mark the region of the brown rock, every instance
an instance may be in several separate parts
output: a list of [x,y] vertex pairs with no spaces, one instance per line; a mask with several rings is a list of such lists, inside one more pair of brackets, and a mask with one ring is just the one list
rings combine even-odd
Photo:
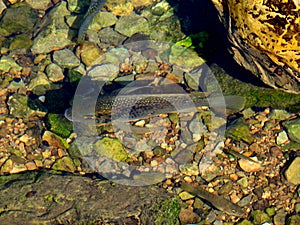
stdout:
[[50,146],[52,146],[60,148],[68,148],[68,144],[67,143],[64,139],[53,133],[49,131],[45,131],[43,135],[42,140],[47,142]]
[[29,162],[25,164],[25,165],[28,171],[29,170],[36,170],[37,168],[36,164],[33,162]]
[[300,157],[296,157],[288,168],[285,173],[286,178],[288,181],[289,182],[293,184],[298,185],[300,184],[300,172],[299,174],[300,168]]
[[179,214],[179,219],[182,225],[183,224],[193,224],[199,222],[201,220],[199,216],[195,213],[187,209],[185,209],[181,208],[181,210]]
[[243,158],[238,161],[239,165],[243,171],[248,172],[257,172],[263,169],[262,165],[258,162],[255,162],[249,159],[250,160],[246,159]]

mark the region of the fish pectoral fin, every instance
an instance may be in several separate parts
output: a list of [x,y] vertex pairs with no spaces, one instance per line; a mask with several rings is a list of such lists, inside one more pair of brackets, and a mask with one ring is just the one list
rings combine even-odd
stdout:
[[222,114],[222,110],[226,110],[226,114],[230,114],[238,112],[242,110],[245,106],[246,99],[244,97],[240,96],[233,95],[229,95],[227,96],[217,96],[209,98],[208,99],[209,103],[209,107],[213,110],[217,112],[221,112]]
[[246,98],[241,96],[230,95],[228,96],[223,97],[225,98],[226,109],[231,110],[235,112],[238,112],[244,109],[246,101]]

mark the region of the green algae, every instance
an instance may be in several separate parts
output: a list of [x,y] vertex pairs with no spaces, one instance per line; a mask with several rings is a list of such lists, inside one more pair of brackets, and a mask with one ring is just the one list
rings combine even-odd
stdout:
[[192,34],[177,42],[176,43],[177,46],[180,46],[194,50],[205,60],[205,50],[203,50],[207,47],[207,43],[209,39],[209,34],[206,32],[202,32],[204,31]]
[[217,79],[222,90],[224,96],[229,95],[233,95],[242,96],[246,98],[245,108],[254,107],[270,107],[278,109],[284,109],[288,111],[295,112],[299,112],[300,108],[300,95],[288,93],[283,91],[277,90],[271,88],[259,87],[249,83],[246,83],[234,78],[227,74],[221,69],[214,66],[212,69]]
[[116,161],[125,161],[128,157],[127,152],[126,152],[124,147],[121,142],[117,139],[109,138],[110,137],[105,137],[95,143],[95,148],[97,149],[97,153],[100,154],[100,155]]
[[244,141],[249,144],[253,142],[254,138],[252,134],[251,135],[250,130],[248,126],[243,119],[238,119],[229,124],[231,125],[227,127],[226,132],[226,136],[238,141]]
[[73,129],[73,126],[71,122],[65,118],[63,114],[48,113],[46,119],[46,124],[49,129],[54,133],[64,138],[68,138],[71,133]]
[[179,220],[178,220],[181,207],[180,202],[179,196],[175,196],[175,197],[167,199],[163,203],[154,205],[152,209],[152,210],[157,211],[156,215],[156,219],[154,222],[154,224],[173,225],[177,225],[179,224]]
[[52,168],[53,170],[57,170],[62,171],[74,173],[76,169],[76,167],[73,161],[70,157],[64,156],[66,157],[61,158],[57,160],[56,161],[53,165]]

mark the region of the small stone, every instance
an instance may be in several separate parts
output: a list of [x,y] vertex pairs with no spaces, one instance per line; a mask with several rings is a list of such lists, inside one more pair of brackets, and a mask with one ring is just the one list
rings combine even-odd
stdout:
[[290,216],[287,220],[287,223],[285,224],[290,225],[299,225],[300,223],[300,215],[294,215]]
[[256,224],[262,224],[267,222],[271,222],[271,220],[269,216],[265,213],[260,210],[256,210],[252,212],[251,215],[253,218],[253,223]]
[[228,126],[226,130],[226,136],[238,141],[244,141],[249,144],[252,143],[254,139],[252,133],[251,135],[250,130],[248,126],[243,119],[237,119]]
[[28,86],[28,89],[32,91],[34,94],[38,95],[42,95],[46,94],[47,91],[52,89],[53,87],[51,81],[47,79],[49,78],[44,73],[39,71],[36,77],[31,80]]
[[48,149],[46,149],[46,150],[42,152],[42,155],[43,159],[46,159],[51,157],[52,155],[51,151]]
[[87,66],[92,66],[98,64],[103,57],[103,55],[99,48],[93,43],[89,42],[87,43],[85,43],[80,46],[80,56],[83,63]]
[[33,54],[39,54],[48,53],[55,50],[62,49],[74,43],[71,40],[76,33],[70,30],[68,26],[65,22],[65,16],[69,16],[70,12],[67,9],[67,4],[65,1],[61,1],[59,5],[58,3],[50,12],[46,14],[45,21],[42,25],[43,27],[37,28],[41,30],[34,39],[34,42],[31,50]]
[[288,137],[287,133],[284,131],[283,131],[279,133],[276,139],[276,141],[277,145],[281,145],[285,143],[289,140]]
[[232,190],[233,185],[232,181],[229,181],[223,185],[218,191],[218,194],[223,195],[229,194]]
[[45,131],[42,137],[42,140],[47,142],[50,146],[53,146],[59,148],[67,148],[69,147],[68,143],[64,139],[53,133],[49,131]]
[[134,8],[133,9],[133,5],[131,1],[121,0],[123,1],[118,0],[120,1],[108,1],[106,4],[107,7],[114,15],[119,16],[123,16],[128,15],[132,13]]
[[153,4],[153,1],[151,0],[131,0],[131,1],[135,8],[136,7],[147,6]]
[[33,31],[34,26],[37,21],[38,17],[38,11],[33,9],[27,5],[25,4],[23,5],[18,6],[20,7],[11,7],[7,8],[5,13],[3,17],[1,19],[0,32],[0,36],[12,36],[13,34],[22,33],[29,33]]
[[52,169],[57,170],[70,172],[74,173],[76,169],[73,161],[70,157],[67,156],[56,160],[54,164],[52,165]]
[[148,61],[144,56],[139,54],[140,55],[135,55],[131,56],[131,61],[133,68],[135,71],[135,72],[139,74],[139,73],[143,73],[143,71],[145,71],[147,67],[149,59]]
[[[200,121],[198,117],[197,117],[193,119],[189,122],[188,127],[190,131],[190,132],[194,135],[192,136],[197,135],[201,138],[201,137],[204,133],[208,133],[207,132],[205,125]],[[201,139],[197,140],[196,141],[196,142],[200,140]]]
[[195,197],[195,196],[185,191],[181,192],[179,195],[180,199],[185,200],[191,199]]
[[43,162],[40,160],[34,160],[35,163],[38,168],[44,167],[43,166]]
[[117,21],[118,20],[116,16],[109,12],[99,12],[93,19],[92,23],[89,25],[89,29],[97,32],[103,28],[108,27],[110,27],[114,25]]
[[236,192],[233,192],[230,196],[231,201],[235,204],[239,202],[240,201],[240,197],[238,196]]
[[16,93],[12,95],[9,98],[7,103],[9,107],[10,114],[17,117],[24,118],[39,117],[43,117],[46,115],[47,111],[38,101],[34,101],[29,98],[26,96]]
[[25,164],[25,165],[28,171],[29,170],[37,170],[37,167],[35,163],[33,162],[29,162]]
[[6,6],[3,1],[0,1],[0,16],[6,8]]
[[195,164],[183,164],[185,165],[180,165],[179,168],[181,173],[186,175],[189,176],[198,176],[199,174],[199,170],[197,165]]
[[[201,173],[201,177],[208,182],[212,181],[213,179],[222,174],[222,171],[220,167],[214,164],[207,166],[206,168],[200,171]],[[201,165],[201,161],[199,165],[200,167]]]
[[0,62],[0,71],[8,72],[12,69],[16,70],[17,71],[21,71],[22,69],[22,67],[17,64],[13,59],[6,56],[2,56]]
[[154,155],[153,151],[151,150],[149,151],[144,151],[144,155],[146,159],[151,159]]
[[38,97],[39,101],[41,101],[43,104],[45,102],[46,98],[44,95],[42,95]]
[[114,48],[109,51],[106,53],[105,54],[105,60],[104,58],[103,63],[107,63],[114,64],[118,66],[119,66],[123,63],[127,62],[130,55],[128,49],[127,49],[123,47],[118,47],[120,48]]
[[[257,172],[262,170],[263,168],[259,162],[254,162],[243,158],[238,161],[239,165],[243,171],[248,172]],[[256,157],[252,157],[251,159],[253,159],[255,161]]]
[[236,182],[243,188],[247,188],[248,186],[248,181],[247,177],[244,177],[240,179]]
[[296,142],[300,143],[300,119],[292,119],[294,120],[285,121],[283,124],[283,125],[287,130],[288,135],[290,139]]
[[158,161],[156,160],[152,160],[150,164],[151,167],[154,167],[158,165]]
[[226,125],[227,122],[226,119],[225,119],[221,117],[213,116],[215,117],[212,117],[211,123],[207,124],[206,124],[208,128],[209,131],[214,131],[225,125]]
[[275,214],[275,209],[273,206],[272,208],[268,208],[265,210],[268,215],[270,216],[274,216]]
[[253,225],[253,223],[246,219],[245,219],[240,222],[236,224],[238,225]]
[[248,108],[242,111],[242,113],[244,118],[247,119],[251,118],[255,113],[251,108]]
[[33,43],[33,41],[27,36],[29,35],[20,34],[22,35],[18,35],[14,37],[10,44],[9,49],[9,50],[24,49],[29,50],[31,47]]
[[94,67],[89,71],[88,76],[90,76],[92,80],[97,80],[102,81],[100,80],[107,81],[111,81],[115,79],[118,76],[119,72],[119,67],[111,63],[106,63]]
[[128,37],[130,37],[135,34],[138,33],[142,33],[146,34],[149,33],[149,25],[146,19],[134,13],[131,14],[126,16],[124,16],[120,17],[115,26],[115,31],[119,32],[119,33]]
[[238,203],[238,204],[240,207],[244,207],[250,204],[252,199],[252,195],[250,194],[246,196],[241,199]]
[[207,224],[211,224],[216,220],[217,216],[215,212],[215,210],[210,210],[209,214],[207,215],[205,219],[206,223]]
[[196,197],[195,196],[195,200],[193,206],[195,209],[199,209],[203,208],[204,204],[204,203],[200,198]]
[[187,176],[185,178],[184,176],[184,181],[188,183],[192,183],[193,181],[191,177]]
[[282,209],[278,211],[277,211],[274,217],[273,222],[274,220],[274,225],[284,225],[285,223],[287,213]]
[[58,82],[63,80],[64,78],[63,70],[58,65],[54,63],[49,64],[46,68],[46,73],[50,81],[54,82]]
[[[181,46],[174,44],[171,48],[171,50],[169,58],[170,63],[180,67],[186,71],[185,75],[184,77],[189,87],[193,89],[194,90],[199,90],[199,77],[200,79],[202,73],[206,70],[205,66],[200,66],[204,64],[204,60],[197,55],[197,53],[191,50]],[[197,67],[197,69],[193,71],[189,72],[192,68],[194,68]]]
[[269,115],[268,117],[271,119],[273,119],[280,120],[280,121],[288,119],[291,115],[285,110],[277,109],[273,109]]
[[195,213],[192,211],[187,209],[181,208],[179,215],[179,219],[182,225],[183,224],[194,224],[200,221],[201,220],[199,216]]
[[25,143],[25,144],[30,142],[31,138],[26,134],[22,135],[19,139],[20,141]]
[[10,172],[13,168],[13,161],[11,159],[7,159],[3,164],[1,167],[0,172],[3,173],[10,173]]
[[39,10],[44,10],[44,11],[48,9],[48,8],[52,6],[52,4],[51,0],[25,0],[26,3],[31,6],[31,8]]
[[68,10],[75,13],[85,13],[88,7],[89,1],[75,0],[67,0],[68,4]]
[[295,211],[296,213],[300,213],[300,203],[296,203],[295,206]]
[[27,167],[23,164],[14,163],[13,166],[13,167],[10,172],[12,174],[20,173],[26,171],[27,171]]
[[95,143],[95,148],[97,152],[100,156],[103,156],[116,161],[122,161],[126,160],[128,156],[126,151],[125,151],[124,147],[121,142],[117,139],[109,138],[110,137],[105,137]]
[[289,166],[285,172],[285,174],[287,181],[293,184],[298,185],[300,184],[300,172],[299,174],[300,168],[300,157],[298,157],[293,160],[293,161]]
[[156,4],[151,8],[153,14],[157,16],[161,16],[166,12],[167,12],[170,7],[170,5],[166,2],[160,2]]
[[113,30],[113,28],[109,27],[101,29],[98,33],[99,37],[102,43],[106,43],[115,46],[119,46],[126,40],[126,36],[123,35]]
[[54,52],[53,57],[54,62],[58,64],[60,66],[64,68],[70,68],[68,69],[74,68],[80,65],[80,61],[71,50],[67,49],[62,49],[64,50],[59,50]]

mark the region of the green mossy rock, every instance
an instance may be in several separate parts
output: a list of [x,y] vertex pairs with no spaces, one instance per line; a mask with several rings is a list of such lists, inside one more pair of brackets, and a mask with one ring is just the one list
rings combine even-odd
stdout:
[[38,19],[38,11],[33,9],[26,4],[22,3],[17,3],[19,4],[16,4],[12,7],[8,8],[0,23],[0,36],[10,36],[17,33],[27,33],[27,34],[33,31],[33,28]]
[[73,126],[71,122],[64,117],[64,115],[60,114],[50,113],[47,115],[46,122],[46,123],[50,130],[56,134],[62,137],[67,138],[71,133],[73,129]]
[[124,161],[126,160],[128,156],[126,151],[125,151],[124,147],[121,142],[117,139],[113,139],[108,137],[105,137],[95,143],[95,147],[98,154],[100,154],[100,155],[116,161]]
[[56,160],[56,162],[52,165],[52,169],[55,170],[63,171],[68,172],[74,173],[76,169],[76,167],[72,159],[71,158],[66,156],[66,157],[61,158]]
[[226,132],[226,136],[238,141],[244,141],[249,144],[253,142],[253,136],[250,132],[250,130],[248,126],[243,119],[238,119],[234,121],[227,127]]

